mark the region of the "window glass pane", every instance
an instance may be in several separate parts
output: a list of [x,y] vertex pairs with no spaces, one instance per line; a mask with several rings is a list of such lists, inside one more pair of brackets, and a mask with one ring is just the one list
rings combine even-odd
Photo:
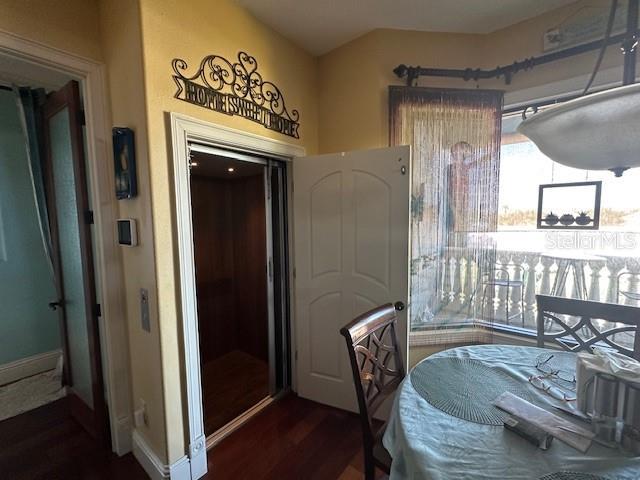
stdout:
[[[492,312],[492,322],[535,330],[535,293],[541,293],[640,306],[640,202],[637,192],[640,181],[640,169],[631,169],[618,179],[610,171],[589,171],[567,167],[554,162],[540,152],[530,140],[515,131],[522,118],[517,115],[504,118],[501,150],[498,230],[496,240],[498,262],[511,273],[522,268],[524,281],[522,295],[519,288],[496,287],[495,300],[496,305]],[[536,221],[539,185],[602,180],[602,193],[600,227],[599,231],[555,230],[536,230]],[[564,211],[553,212],[559,215],[573,212],[579,199],[576,195],[565,195],[565,201],[560,203]],[[510,317],[524,309],[524,315]]]

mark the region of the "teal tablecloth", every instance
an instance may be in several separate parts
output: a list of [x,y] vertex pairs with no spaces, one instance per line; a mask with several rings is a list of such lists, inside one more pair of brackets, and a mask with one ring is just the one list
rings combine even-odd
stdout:
[[[640,457],[627,456],[618,451],[594,444],[585,455],[555,439],[550,449],[544,452],[501,426],[491,426],[472,423],[449,415],[433,407],[416,392],[408,375],[397,393],[383,442],[393,459],[390,480],[418,479],[443,480],[486,480],[537,479],[546,474],[561,471],[572,471],[596,474],[612,480],[640,480]],[[535,373],[536,358],[544,351],[538,348],[497,345],[484,345],[456,348],[442,352],[426,359],[414,368],[419,369],[423,363],[439,357],[456,357],[476,359],[513,377],[527,385],[536,404],[556,413],[551,405],[563,403],[528,384],[528,377]]]

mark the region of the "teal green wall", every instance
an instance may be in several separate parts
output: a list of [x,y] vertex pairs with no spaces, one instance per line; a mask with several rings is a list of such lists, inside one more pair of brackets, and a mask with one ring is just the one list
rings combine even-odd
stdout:
[[31,186],[24,142],[13,93],[0,89],[0,365],[41,353],[60,348],[60,335],[57,313],[48,309],[48,303],[56,298],[55,287],[43,248],[37,221],[35,202]]

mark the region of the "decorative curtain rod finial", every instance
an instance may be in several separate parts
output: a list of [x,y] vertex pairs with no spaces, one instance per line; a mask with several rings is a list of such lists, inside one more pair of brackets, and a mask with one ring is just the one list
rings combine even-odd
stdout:
[[403,64],[399,64],[393,71],[393,72],[397,77],[401,79],[405,77],[407,75],[408,67]]
[[420,76],[421,66],[413,67],[409,67],[404,64],[399,64],[393,71],[396,76],[401,79],[406,78],[407,86],[414,86],[415,82]]

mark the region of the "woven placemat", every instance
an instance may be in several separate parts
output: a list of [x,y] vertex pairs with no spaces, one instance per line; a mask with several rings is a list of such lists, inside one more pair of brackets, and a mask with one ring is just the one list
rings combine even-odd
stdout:
[[591,474],[586,473],[574,472],[556,472],[540,477],[539,480],[608,480],[607,478]]
[[504,392],[510,392],[524,399],[531,400],[526,386],[504,373],[488,366],[478,360],[452,357],[453,358],[437,358],[426,361],[414,368],[410,375],[411,382],[415,390],[428,402],[436,408],[452,416],[476,423],[490,425],[503,425],[505,419],[508,415],[493,405],[493,401]]

